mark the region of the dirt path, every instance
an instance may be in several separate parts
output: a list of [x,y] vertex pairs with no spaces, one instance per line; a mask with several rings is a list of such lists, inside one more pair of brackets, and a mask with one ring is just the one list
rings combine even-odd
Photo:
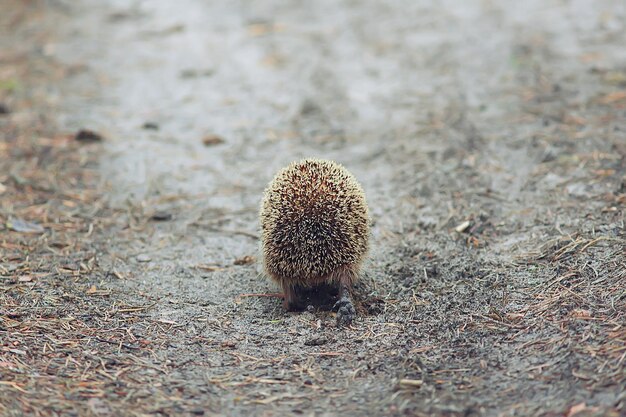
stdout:
[[[626,195],[626,8],[606,0],[571,3],[531,1],[512,7],[476,1],[451,4],[356,2],[183,2],[60,2],[22,4],[2,19],[6,54],[0,56],[0,98],[15,108],[0,125],[7,138],[0,181],[6,188],[0,215],[6,232],[0,264],[3,303],[0,307],[0,412],[4,414],[153,415],[504,415],[624,415],[626,408],[626,276],[624,214]],[[265,185],[279,167],[307,155],[342,161],[363,184],[374,219],[372,254],[357,292],[361,317],[348,329],[337,329],[331,311],[286,314],[277,299],[241,295],[274,291],[257,267],[257,208]],[[10,219],[17,217],[42,223],[46,231],[32,236],[11,230]],[[102,144],[79,144],[68,134],[87,127],[105,136]],[[53,167],[60,181],[52,188],[45,173]],[[7,80],[18,80],[25,89],[8,88]],[[69,245],[55,246],[61,232]],[[40,162],[48,153],[52,165]]]

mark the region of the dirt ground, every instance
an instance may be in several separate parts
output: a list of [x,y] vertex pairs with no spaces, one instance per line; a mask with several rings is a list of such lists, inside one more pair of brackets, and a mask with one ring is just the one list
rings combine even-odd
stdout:
[[[438,2],[272,1],[264,2],[3,0],[0,9],[0,415],[145,416],[149,415],[314,416],[626,416],[626,49],[626,5],[613,1]],[[334,313],[321,306],[303,313],[284,313],[278,298],[255,296],[276,290],[262,274],[258,260],[258,208],[265,185],[280,167],[306,155],[341,161],[363,184],[373,218],[372,250],[356,292],[359,317],[349,328],[337,328]]]

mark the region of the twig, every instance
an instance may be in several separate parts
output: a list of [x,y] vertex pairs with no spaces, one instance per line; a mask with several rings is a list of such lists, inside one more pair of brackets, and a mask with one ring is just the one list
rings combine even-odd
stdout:
[[271,297],[284,298],[284,294],[280,293],[247,293],[245,294],[241,294],[237,296],[239,297]]

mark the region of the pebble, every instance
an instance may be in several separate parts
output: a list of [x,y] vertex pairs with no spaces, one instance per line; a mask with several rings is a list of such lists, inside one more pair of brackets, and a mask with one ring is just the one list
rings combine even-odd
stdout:
[[137,256],[136,259],[139,262],[149,262],[151,261],[151,257],[145,254],[141,254]]
[[75,136],[75,140],[79,141],[80,142],[98,142],[103,140],[101,139],[103,139],[101,135],[93,131],[86,129],[81,129]]
[[150,218],[151,220],[160,221],[168,221],[172,219],[172,214],[166,211],[156,211]]

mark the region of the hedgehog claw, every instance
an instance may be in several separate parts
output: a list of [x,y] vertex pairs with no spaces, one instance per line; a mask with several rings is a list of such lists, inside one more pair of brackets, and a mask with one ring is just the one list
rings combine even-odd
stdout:
[[337,325],[339,326],[350,325],[356,316],[356,312],[351,300],[347,297],[344,296],[335,303],[333,310],[337,309]]

